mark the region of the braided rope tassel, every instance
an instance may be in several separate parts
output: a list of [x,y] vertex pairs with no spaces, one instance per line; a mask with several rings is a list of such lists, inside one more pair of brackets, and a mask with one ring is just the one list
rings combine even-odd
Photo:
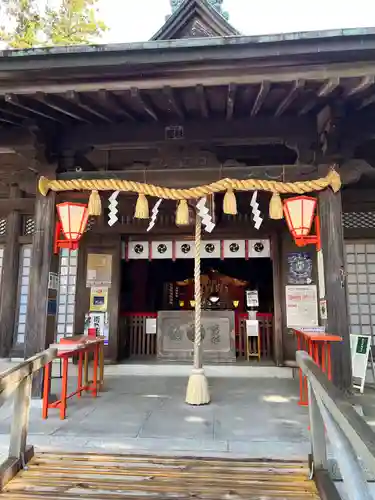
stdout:
[[202,367],[201,346],[202,339],[201,332],[201,282],[200,278],[201,270],[201,217],[196,213],[195,236],[195,246],[194,269],[195,298],[195,326],[194,349],[194,368],[198,369]]

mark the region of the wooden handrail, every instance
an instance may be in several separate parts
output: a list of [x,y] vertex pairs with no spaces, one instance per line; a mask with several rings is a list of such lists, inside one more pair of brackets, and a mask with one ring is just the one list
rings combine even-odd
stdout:
[[10,481],[25,465],[29,461],[33,455],[33,450],[32,446],[27,447],[27,439],[29,418],[33,375],[51,361],[57,356],[57,349],[50,348],[32,357],[5,371],[0,374],[0,408],[12,394],[15,393],[10,438],[8,457],[0,466],[0,488],[2,489],[6,483]]

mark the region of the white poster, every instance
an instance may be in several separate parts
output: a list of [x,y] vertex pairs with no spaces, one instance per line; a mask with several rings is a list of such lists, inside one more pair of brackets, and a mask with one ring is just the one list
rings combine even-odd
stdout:
[[247,336],[250,337],[258,337],[259,335],[259,321],[257,320],[246,320],[246,328]]
[[157,332],[157,319],[155,318],[146,318],[146,334],[156,334]]
[[[355,335],[351,334],[350,337],[351,349],[352,367],[353,387],[358,388],[362,394],[363,393],[365,382],[368,363],[369,354],[371,345],[371,337],[368,335]],[[360,383],[357,384],[358,378]]]
[[317,289],[316,285],[295,285],[291,286],[286,286],[286,306],[287,326],[291,328],[296,327],[301,327],[318,326],[318,316],[317,293]]

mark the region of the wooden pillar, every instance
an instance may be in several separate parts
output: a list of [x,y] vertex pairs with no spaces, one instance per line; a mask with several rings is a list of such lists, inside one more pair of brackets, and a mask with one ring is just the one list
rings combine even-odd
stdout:
[[[19,264],[19,255],[20,253],[19,240],[21,228],[21,217],[18,211],[14,210],[9,213],[7,218],[6,233],[6,243],[4,251],[1,289],[0,326],[0,357],[9,357],[14,341],[15,320],[18,286]],[[12,199],[20,197],[20,189],[16,186],[11,186],[10,191],[10,204]]]
[[327,305],[326,331],[343,337],[343,342],[332,346],[332,372],[334,384],[345,390],[351,387],[351,364],[350,341],[346,287],[344,277],[344,242],[343,237],[341,192],[335,194],[330,188],[319,193],[319,208],[321,231],[321,239],[324,262],[325,285]]
[[281,261],[281,241],[278,233],[275,232],[272,236],[271,241],[271,254],[273,273],[273,283],[274,305],[274,336],[273,341],[274,359],[277,366],[281,366],[284,360],[283,343],[283,321],[281,304],[283,295],[282,290],[283,282],[282,284]]
[[[25,338],[25,359],[43,350],[47,347],[47,317],[48,295],[48,283],[53,254],[53,244],[55,225],[55,193],[50,191],[46,197],[37,192],[35,206],[35,232],[33,236],[31,262],[27,316],[27,320]],[[40,370],[34,379],[32,397],[42,397],[42,374]]]

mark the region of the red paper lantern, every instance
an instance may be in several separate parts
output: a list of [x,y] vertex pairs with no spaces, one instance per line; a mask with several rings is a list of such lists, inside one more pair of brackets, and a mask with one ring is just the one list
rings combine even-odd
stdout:
[[[86,227],[88,218],[88,208],[86,204],[68,202],[64,202],[56,206],[60,221],[56,223],[55,238],[55,243],[54,248],[56,254],[59,248],[67,248],[71,250],[76,250],[78,247],[78,243]],[[60,239],[60,233],[62,232],[65,238],[66,239]]]
[[285,217],[289,230],[293,237],[297,246],[301,247],[310,244],[315,244],[318,251],[320,248],[320,225],[319,216],[316,214],[315,221],[316,235],[310,235],[316,209],[317,199],[313,197],[303,196],[299,196],[297,197],[289,198],[284,200],[283,208]]

